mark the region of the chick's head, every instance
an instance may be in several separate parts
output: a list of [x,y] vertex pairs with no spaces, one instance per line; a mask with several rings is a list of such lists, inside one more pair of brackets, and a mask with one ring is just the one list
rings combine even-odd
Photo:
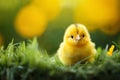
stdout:
[[88,32],[88,31],[84,25],[80,24],[73,24],[71,25],[67,28],[65,33],[64,36],[64,42],[69,45],[72,46],[78,46],[76,47],[80,46],[84,46],[84,45],[89,43],[90,41],[90,36]]

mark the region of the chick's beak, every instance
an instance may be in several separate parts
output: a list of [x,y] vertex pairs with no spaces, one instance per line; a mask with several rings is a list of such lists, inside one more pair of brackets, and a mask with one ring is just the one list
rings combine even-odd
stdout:
[[77,35],[75,40],[78,41],[82,38],[78,35]]

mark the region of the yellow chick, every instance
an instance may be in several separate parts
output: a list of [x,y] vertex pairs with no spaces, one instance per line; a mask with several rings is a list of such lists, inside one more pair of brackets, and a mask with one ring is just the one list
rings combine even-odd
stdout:
[[85,60],[84,62],[88,61],[89,62],[93,62],[95,57],[96,52],[95,45],[93,42],[91,42],[90,36],[88,32],[88,31],[84,25],[80,24],[73,24],[71,25],[66,29],[63,41],[60,45],[60,47],[57,52],[57,55],[62,63],[65,65],[72,65],[79,61],[84,60]]

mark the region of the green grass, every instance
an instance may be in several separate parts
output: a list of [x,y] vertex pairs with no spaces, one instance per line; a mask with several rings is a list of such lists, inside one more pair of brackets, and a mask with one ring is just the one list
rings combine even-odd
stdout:
[[[0,53],[0,80],[80,80],[78,79],[85,80],[120,80],[120,50],[118,49],[117,49],[113,52],[113,56],[111,56],[111,57],[106,54],[108,49],[108,47],[104,48],[106,49],[98,48],[97,49],[97,55],[94,63],[88,63],[82,64],[79,62],[72,66],[66,66],[62,65],[58,58],[55,56],[50,56],[45,50],[41,49],[37,42],[36,37],[33,41],[23,42],[13,44],[13,41],[9,44],[7,48],[5,49],[2,47],[1,46]],[[118,44],[117,46],[119,46]]]

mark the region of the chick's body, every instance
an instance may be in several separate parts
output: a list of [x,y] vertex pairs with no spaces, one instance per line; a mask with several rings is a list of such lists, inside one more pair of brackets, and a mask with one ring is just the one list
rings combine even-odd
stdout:
[[85,59],[85,63],[86,61],[91,62],[95,61],[94,60],[95,55],[96,53],[95,44],[92,42],[91,41],[90,36],[85,26],[81,24],[73,24],[71,25],[66,29],[63,42],[60,44],[60,48],[58,50],[57,54],[61,62],[65,65],[71,65],[81,60]]

